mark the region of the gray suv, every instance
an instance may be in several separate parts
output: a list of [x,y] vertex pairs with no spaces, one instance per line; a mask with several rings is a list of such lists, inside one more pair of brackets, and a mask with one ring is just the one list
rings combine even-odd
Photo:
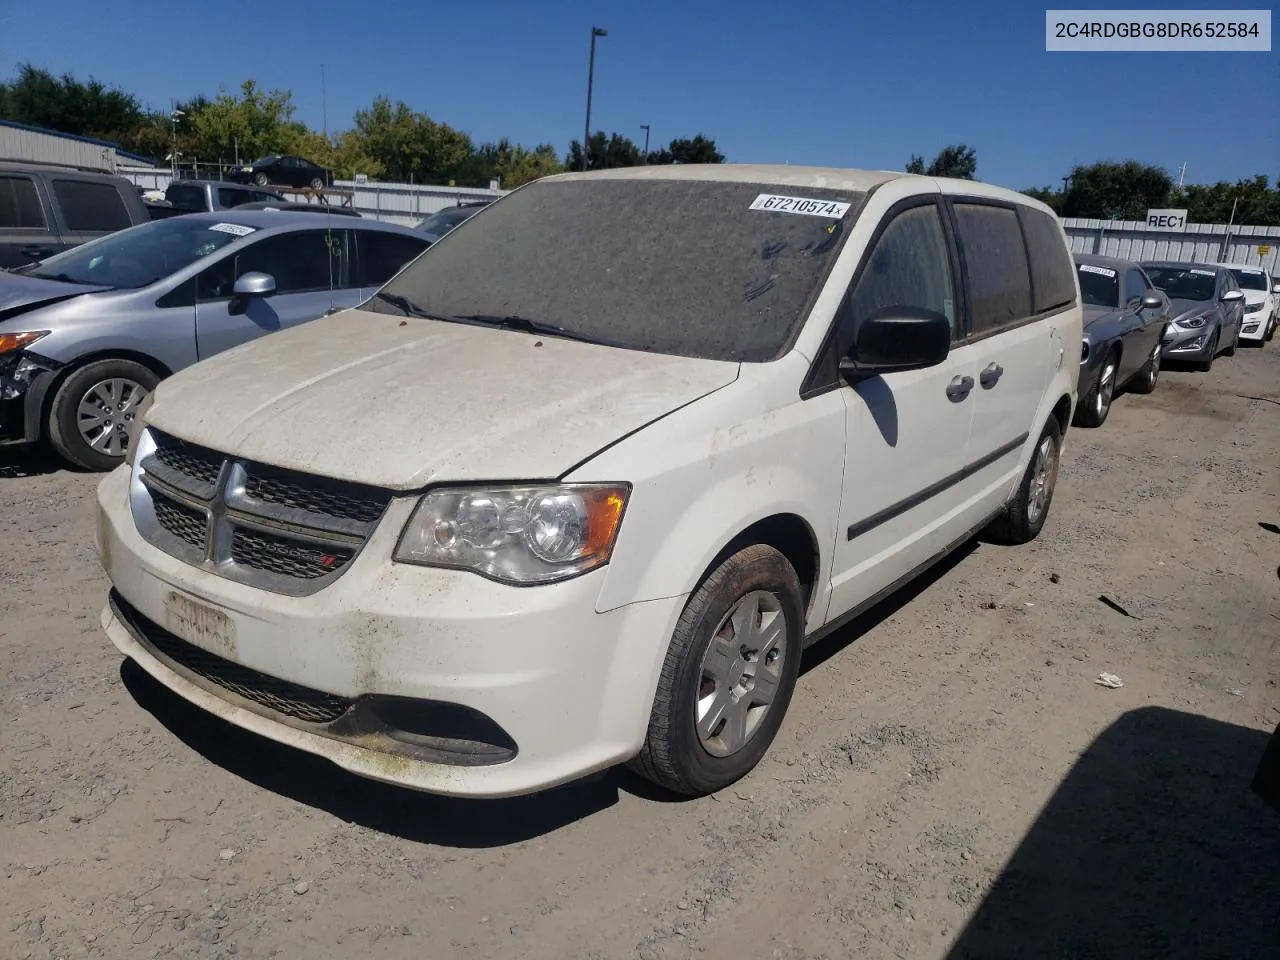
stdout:
[[58,454],[75,465],[91,470],[110,470],[125,458],[129,422],[148,393],[167,375],[238,344],[361,303],[429,245],[426,238],[407,227],[348,217],[325,218],[313,213],[232,210],[153,221],[0,276],[0,445],[48,440]]
[[27,162],[0,162],[0,268],[12,268],[48,257],[85,242],[134,225],[149,222],[150,215],[133,185],[123,178],[73,167]]

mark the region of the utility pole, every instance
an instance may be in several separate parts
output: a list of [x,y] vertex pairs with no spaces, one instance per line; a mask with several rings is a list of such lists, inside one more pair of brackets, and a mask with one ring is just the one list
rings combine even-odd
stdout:
[[592,26],[591,31],[586,111],[586,120],[584,130],[584,138],[582,144],[582,168],[585,172],[588,168],[588,146],[590,138],[591,113],[596,39],[608,35],[608,31],[603,28]]
[[327,99],[325,69],[323,62],[320,67],[322,90],[322,112],[323,134],[327,142]]
[[643,124],[639,126],[645,133],[643,157],[643,162],[647,165],[649,152],[650,132],[650,124]]
[[1181,165],[1178,186],[1179,191],[1183,188],[1186,169],[1186,164],[1185,162]]

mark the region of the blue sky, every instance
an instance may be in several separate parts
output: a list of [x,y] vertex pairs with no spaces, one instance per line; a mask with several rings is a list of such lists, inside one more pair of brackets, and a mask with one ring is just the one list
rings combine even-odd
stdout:
[[857,4],[824,0],[715,0],[635,3],[492,0],[484,4],[324,0],[235,6],[132,0],[124,4],[59,0],[55,16],[20,13],[16,4],[0,15],[0,76],[12,75],[19,60],[116,84],[165,109],[171,98],[235,88],[245,78],[292,91],[300,119],[320,128],[323,115],[319,64],[325,63],[329,128],[349,127],[354,110],[379,94],[401,100],[484,141],[506,136],[528,145],[550,141],[563,153],[570,139],[582,136],[589,31],[593,22],[611,31],[598,44],[592,126],[644,139],[639,125],[649,123],[655,144],[701,132],[714,138],[730,160],[898,169],[916,152],[929,159],[945,143],[964,142],[976,147],[980,179],[1016,188],[1060,182],[1074,162],[1134,158],[1176,171],[1185,161],[1189,183],[1280,173],[1280,53],[1171,53],[1051,54],[1044,51],[1044,7],[1015,2]]

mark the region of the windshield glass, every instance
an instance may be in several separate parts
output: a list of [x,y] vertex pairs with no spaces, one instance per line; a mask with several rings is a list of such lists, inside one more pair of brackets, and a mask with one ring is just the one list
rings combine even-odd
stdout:
[[851,191],[708,181],[619,179],[534,182],[493,204],[476,223],[429,250],[384,288],[431,316],[516,316],[631,349],[720,360],[765,361],[776,357],[808,310],[866,194]]
[[1241,289],[1267,292],[1268,288],[1266,274],[1260,270],[1230,269]]
[[30,276],[118,288],[139,288],[166,277],[245,235],[256,228],[204,219],[194,220],[187,217],[175,217],[145,224],[72,249],[47,259],[23,272]]
[[1143,266],[1153,284],[1165,292],[1170,299],[1178,300],[1207,301],[1213,299],[1216,287],[1216,276],[1214,271],[1198,268]]
[[443,235],[484,208],[476,206],[474,207],[460,207],[450,208],[433,214],[421,222],[416,229],[421,231],[439,236]]
[[1077,264],[1083,304],[1112,308],[1119,306],[1119,285],[1118,272],[1112,268],[1088,264]]

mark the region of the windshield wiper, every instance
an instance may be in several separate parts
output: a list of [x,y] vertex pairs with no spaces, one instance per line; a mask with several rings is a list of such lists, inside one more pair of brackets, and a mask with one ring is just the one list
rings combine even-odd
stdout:
[[617,341],[569,330],[557,325],[535,320],[519,315],[493,315],[474,314],[443,318],[464,322],[493,326],[535,334],[551,336],[588,343],[617,347],[626,346]]
[[429,319],[438,319],[420,308],[412,301],[401,295],[380,291],[374,294],[374,299],[379,299],[400,310],[404,315]]

